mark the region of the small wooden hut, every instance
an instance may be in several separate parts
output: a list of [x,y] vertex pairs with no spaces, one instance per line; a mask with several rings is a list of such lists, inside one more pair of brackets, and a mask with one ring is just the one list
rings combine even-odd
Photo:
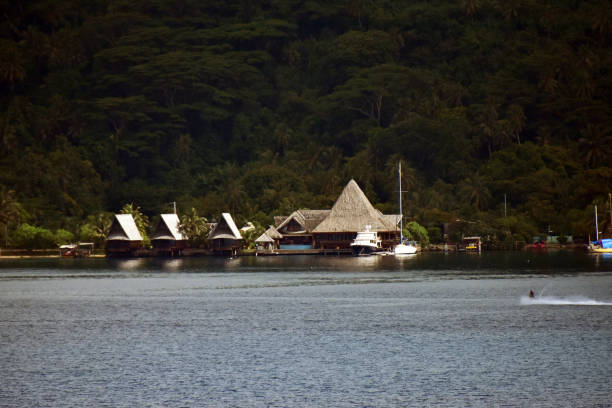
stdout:
[[131,256],[135,255],[136,251],[142,247],[143,239],[131,214],[116,214],[114,218],[107,236],[106,249],[107,256]]
[[180,221],[178,215],[172,213],[170,214],[161,214],[159,222],[151,238],[151,242],[155,250],[156,255],[171,256],[179,256],[186,245],[186,240],[182,233],[179,230]]
[[221,219],[217,222],[209,235],[209,239],[211,242],[211,248],[214,254],[223,254],[236,255],[241,247],[242,247],[243,239],[234,221],[229,213],[222,213]]
[[384,215],[378,210],[374,208],[355,180],[350,180],[335,203],[329,214],[313,231],[314,241],[314,247],[322,249],[349,249],[351,242],[355,239],[357,232],[363,231],[367,224],[372,230],[376,232],[381,239],[383,248],[390,248],[399,241],[399,230],[397,226],[398,218],[394,215]]
[[276,229],[274,226],[270,226],[262,235],[255,240],[257,253],[271,253],[279,248],[279,242],[283,237]]

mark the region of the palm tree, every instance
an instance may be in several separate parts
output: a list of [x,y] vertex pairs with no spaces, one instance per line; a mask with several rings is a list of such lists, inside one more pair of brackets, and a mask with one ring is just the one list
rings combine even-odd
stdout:
[[476,174],[462,181],[459,185],[459,195],[462,200],[469,202],[476,208],[480,210],[486,209],[491,199],[491,194],[486,185],[486,180],[481,176]]
[[521,0],[506,0],[501,2],[502,13],[505,19],[510,20],[514,19],[518,17],[521,5]]
[[517,144],[520,144],[520,134],[524,128],[526,123],[526,117],[524,113],[523,108],[519,105],[513,104],[508,107],[507,114],[508,121],[510,126],[510,130],[513,136],[516,138]]
[[199,216],[193,207],[190,214],[186,214],[181,217],[179,227],[179,231],[187,237],[187,238],[194,246],[199,247],[205,243],[209,232],[208,220],[204,217]]
[[480,1],[478,0],[462,0],[462,4],[465,14],[471,17],[474,16],[480,7]]
[[586,128],[581,131],[582,136],[579,140],[579,148],[583,155],[585,163],[591,168],[595,168],[607,162],[610,155],[610,133],[605,131],[602,127],[590,124],[588,124]]
[[275,128],[274,132],[276,139],[277,149],[279,156],[284,157],[285,151],[289,145],[290,137],[292,132],[290,128],[284,123],[279,123]]
[[489,158],[492,154],[492,149],[495,142],[496,134],[498,130],[498,121],[497,123],[498,114],[497,110],[493,104],[487,104],[485,108],[480,117],[480,122],[479,126],[481,130],[482,134],[483,141],[487,147]]

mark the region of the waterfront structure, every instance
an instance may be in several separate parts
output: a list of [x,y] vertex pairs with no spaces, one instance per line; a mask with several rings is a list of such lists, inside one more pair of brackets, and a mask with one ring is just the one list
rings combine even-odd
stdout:
[[137,250],[141,248],[143,243],[143,239],[131,214],[115,214],[114,218],[107,236],[106,249],[106,253],[110,256],[128,256],[135,255]]
[[179,230],[180,221],[177,214],[172,213],[170,214],[162,214],[154,232],[151,237],[151,242],[155,250],[156,255],[164,255],[175,256],[180,255],[182,250],[186,247],[186,240],[182,233]]
[[313,232],[316,227],[330,214],[331,210],[311,210],[301,209],[294,212],[287,217],[275,217],[275,220],[279,221],[275,229],[281,236],[279,240],[279,248],[283,249],[292,250],[311,249],[314,247]]
[[279,242],[283,237],[276,229],[274,226],[270,226],[268,229],[255,240],[257,253],[271,253],[279,249]]
[[463,250],[467,252],[481,252],[482,248],[482,246],[481,237],[477,236],[471,236],[469,237],[464,237],[462,241],[462,250]]
[[370,225],[370,230],[376,232],[382,243],[382,248],[391,248],[399,241],[398,216],[394,215],[384,215],[378,210],[374,208],[355,180],[350,180],[336,201],[330,212],[324,220],[316,226],[313,231],[314,247],[326,250],[331,249],[350,249],[350,245],[354,240],[358,232],[364,230],[366,225]]
[[233,219],[229,213],[222,213],[220,220],[215,225],[208,237],[211,242],[211,250],[216,254],[223,254],[236,255],[239,249],[242,247],[243,239]]

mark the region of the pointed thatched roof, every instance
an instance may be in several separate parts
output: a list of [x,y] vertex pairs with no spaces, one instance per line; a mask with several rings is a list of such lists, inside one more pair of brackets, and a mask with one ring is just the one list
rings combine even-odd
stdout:
[[333,206],[329,215],[314,229],[313,233],[355,232],[362,231],[366,225],[370,225],[372,231],[395,231],[397,228],[394,221],[390,221],[390,217],[386,217],[378,210],[374,208],[359,186],[354,180],[350,180]]
[[274,226],[270,226],[267,230],[256,239],[255,242],[260,243],[272,243],[277,239],[282,239],[283,235],[278,232]]
[[283,235],[279,233],[277,229],[273,226],[269,226],[269,227],[265,232],[265,234],[269,237],[273,239],[282,239],[283,237]]
[[274,226],[278,228],[288,217],[289,216],[274,216]]
[[257,243],[272,243],[275,241],[264,232],[263,234],[258,237],[255,241]]
[[133,217],[131,214],[115,214],[115,216],[107,237],[107,240],[136,241],[142,241],[143,239],[137,227]]
[[223,213],[221,218],[209,235],[209,239],[213,240],[216,239],[226,239],[241,240],[242,237],[234,221],[229,213]]
[[177,214],[171,213],[169,214],[161,214],[160,220],[151,238],[152,241],[159,240],[173,240],[180,241],[185,239],[182,234],[179,230],[180,221]]

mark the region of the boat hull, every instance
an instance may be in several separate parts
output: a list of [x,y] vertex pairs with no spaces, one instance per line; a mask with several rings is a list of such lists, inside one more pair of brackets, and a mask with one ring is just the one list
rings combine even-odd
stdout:
[[378,250],[380,249],[378,248],[373,246],[359,245],[351,245],[352,254],[356,256],[364,256],[371,255]]
[[592,253],[612,253],[612,248],[604,248],[596,246],[590,245],[588,247],[588,251]]
[[406,255],[415,254],[417,251],[417,247],[412,245],[399,244],[395,246],[394,251],[394,255]]

